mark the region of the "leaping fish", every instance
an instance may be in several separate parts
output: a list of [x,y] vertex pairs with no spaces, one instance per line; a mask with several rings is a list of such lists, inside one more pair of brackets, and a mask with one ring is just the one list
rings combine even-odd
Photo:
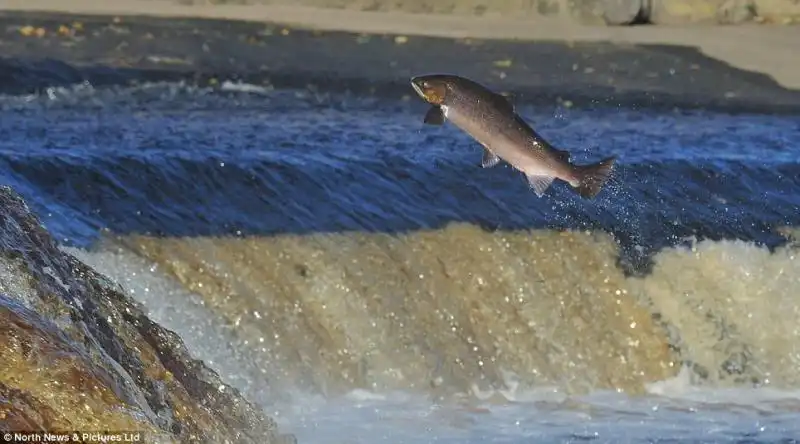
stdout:
[[432,105],[424,117],[424,123],[432,125],[442,125],[447,119],[479,142],[484,148],[481,166],[487,169],[498,164],[501,159],[523,173],[537,196],[541,198],[556,178],[566,182],[583,198],[593,198],[599,193],[609,177],[617,157],[612,156],[592,165],[575,165],[570,162],[570,153],[553,147],[531,128],[515,111],[514,107],[508,99],[471,80],[454,75],[432,74],[411,78],[411,85],[420,97]]

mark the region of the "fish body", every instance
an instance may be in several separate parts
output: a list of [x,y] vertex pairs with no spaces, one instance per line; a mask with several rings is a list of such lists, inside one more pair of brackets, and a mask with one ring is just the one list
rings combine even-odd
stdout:
[[570,153],[553,147],[538,134],[516,113],[513,105],[504,97],[469,79],[453,75],[433,74],[411,78],[411,85],[420,97],[431,105],[423,121],[431,125],[441,125],[448,120],[468,134],[483,146],[484,150],[481,165],[485,168],[493,167],[503,160],[524,174],[536,195],[541,198],[556,178],[567,182],[577,193],[586,198],[593,198],[599,193],[608,179],[616,160],[613,156],[591,165],[578,165],[570,163]]

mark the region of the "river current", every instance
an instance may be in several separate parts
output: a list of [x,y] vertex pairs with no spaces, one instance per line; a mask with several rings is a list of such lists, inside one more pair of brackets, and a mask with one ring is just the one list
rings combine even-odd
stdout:
[[178,333],[193,352],[303,443],[787,442],[800,438],[800,250],[788,240],[800,225],[800,117],[699,111],[658,111],[612,107],[518,106],[519,113],[557,147],[571,151],[577,163],[593,162],[612,154],[620,159],[611,182],[595,200],[583,200],[560,181],[538,199],[520,174],[505,165],[480,169],[480,146],[452,126],[423,126],[425,106],[414,97],[394,98],[312,90],[277,90],[249,84],[222,82],[212,87],[170,83],[95,88],[88,84],[0,98],[0,159],[3,182],[18,191],[65,250],[121,284],[158,322]]

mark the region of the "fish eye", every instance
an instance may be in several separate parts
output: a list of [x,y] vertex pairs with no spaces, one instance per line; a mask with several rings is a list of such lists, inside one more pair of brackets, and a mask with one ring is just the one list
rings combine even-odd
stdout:
[[423,88],[427,88],[425,89],[431,88],[431,86],[429,82],[427,81],[423,81],[422,84]]

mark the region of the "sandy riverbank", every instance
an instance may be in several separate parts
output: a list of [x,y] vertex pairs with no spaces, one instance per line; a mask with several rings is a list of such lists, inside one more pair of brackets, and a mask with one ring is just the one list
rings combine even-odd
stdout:
[[[0,12],[0,44],[4,59],[0,57],[0,72],[7,72],[8,81],[0,85],[0,93],[23,94],[54,86],[67,86],[87,81],[96,86],[141,82],[186,80],[201,85],[228,79],[275,87],[339,91],[346,90],[369,95],[387,95],[396,99],[413,94],[407,82],[411,76],[433,71],[456,72],[512,94],[516,101],[552,106],[559,102],[583,106],[714,109],[732,112],[800,112],[800,91],[785,88],[767,75],[740,69],[708,57],[692,47],[605,41],[588,33],[583,39],[512,39],[446,38],[425,36],[422,28],[415,34],[405,32],[371,35],[357,32],[308,30],[300,26],[252,21],[122,15],[44,13],[40,12]],[[598,28],[574,28],[580,31],[597,32]],[[343,23],[328,22],[332,28]]]
[[249,5],[303,7],[357,11],[392,12],[456,16],[489,17],[507,17],[531,19],[556,18],[580,24],[621,25],[634,23],[671,24],[739,24],[743,23],[786,24],[800,23],[800,4],[794,0],[144,0],[149,3],[159,2],[185,6],[218,7]]
[[800,63],[793,63],[800,40],[800,26],[762,26],[753,24],[736,26],[647,26],[625,27],[585,26],[557,18],[515,19],[500,17],[473,17],[450,15],[423,15],[398,12],[376,12],[279,5],[184,5],[162,0],[114,0],[103,3],[87,0],[74,0],[67,3],[56,0],[4,0],[0,4],[5,11],[55,12],[100,15],[142,15],[171,18],[181,17],[210,18],[291,24],[295,27],[331,31],[449,37],[457,38],[512,39],[533,41],[590,42],[607,42],[624,45],[671,45],[696,47],[704,54],[740,69],[767,74],[787,88],[800,89]]

